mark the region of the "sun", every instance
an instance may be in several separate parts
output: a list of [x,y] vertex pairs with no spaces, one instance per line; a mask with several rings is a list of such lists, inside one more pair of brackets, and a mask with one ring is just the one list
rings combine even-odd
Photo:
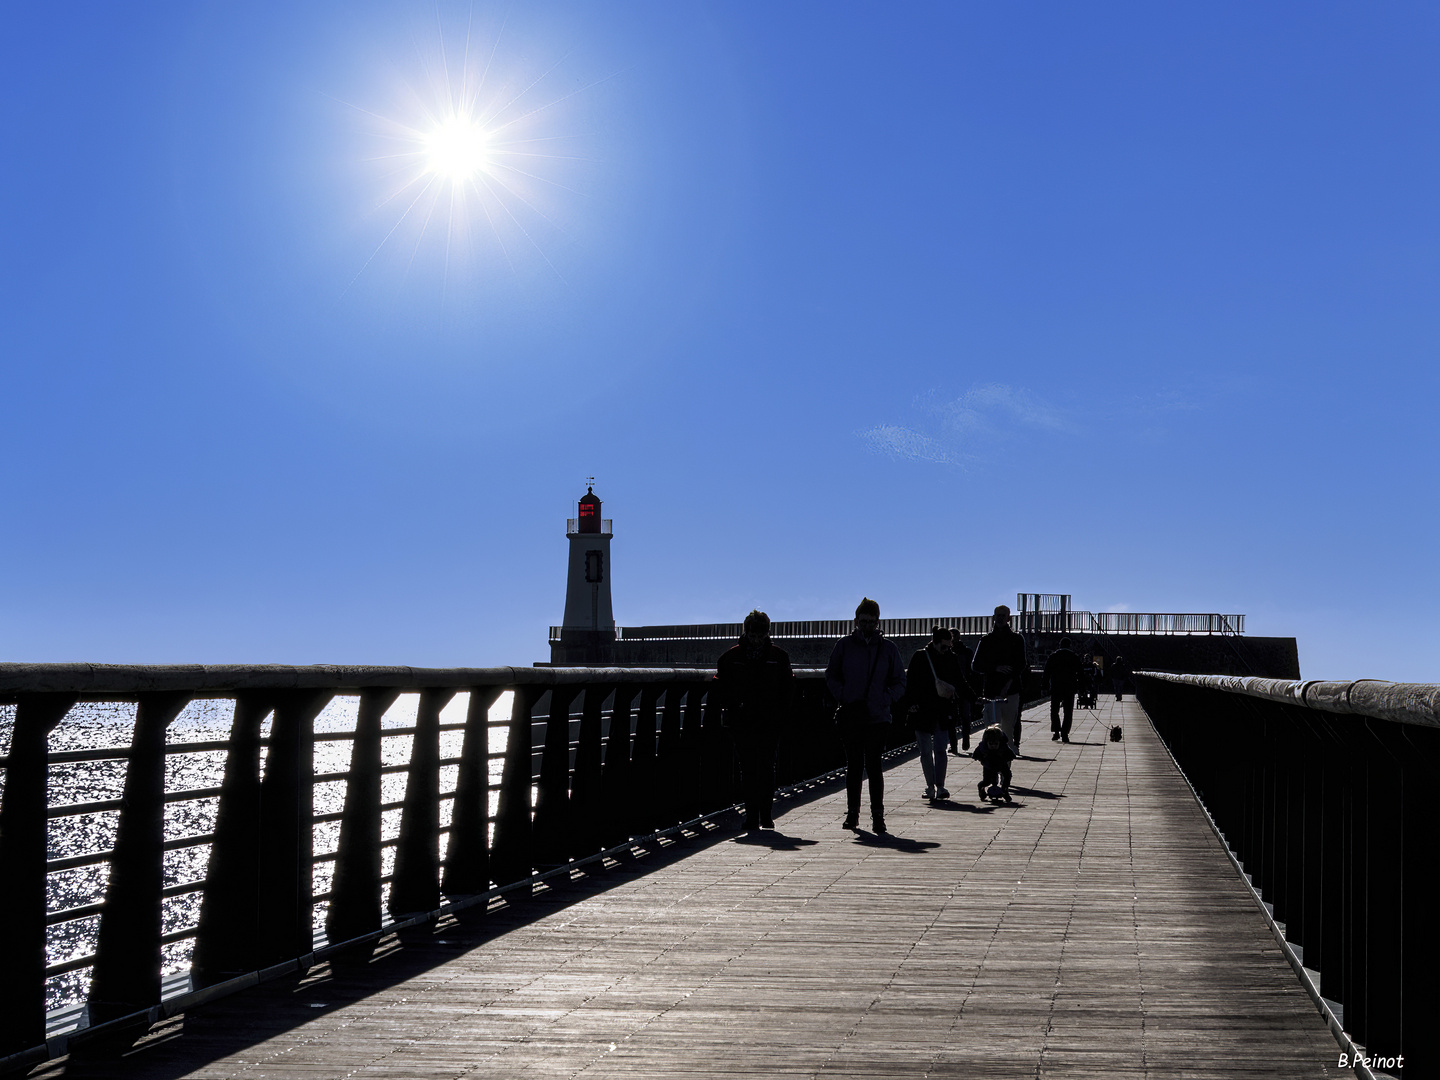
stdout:
[[426,171],[457,184],[462,184],[490,171],[495,164],[491,133],[472,117],[455,115],[443,121],[423,138]]

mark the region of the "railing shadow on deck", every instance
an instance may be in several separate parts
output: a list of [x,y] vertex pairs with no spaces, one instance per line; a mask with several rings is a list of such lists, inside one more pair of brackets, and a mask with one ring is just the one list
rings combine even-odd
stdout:
[[[441,911],[483,910],[498,888],[595,859],[599,852],[689,824],[699,838],[698,820],[732,806],[739,791],[734,761],[707,669],[152,667],[2,664],[0,668],[0,709],[10,709],[0,826],[0,941],[9,971],[0,984],[0,1072],[22,1068],[66,1052],[73,1041],[120,1042],[203,1000],[309,967],[334,942],[360,948],[390,932],[433,924]],[[842,761],[821,670],[800,669],[790,738],[782,742],[777,781],[817,793]],[[128,745],[51,752],[48,739],[78,703],[133,702]],[[124,767],[121,798],[55,804],[46,783],[53,768],[108,761]],[[166,731],[192,702],[214,699],[234,702],[227,738],[166,743]],[[224,755],[210,783],[175,786],[174,759]],[[54,852],[55,825],[93,822],[109,814],[114,845],[104,850],[105,830],[70,829],[71,851]],[[211,806],[209,830],[175,836],[178,806]],[[343,698],[351,721],[333,730],[316,730],[316,717]],[[317,762],[317,745],[351,744],[344,769]],[[88,895],[57,888],[61,874],[88,873]],[[398,727],[384,723],[403,693],[413,708]],[[189,971],[164,976],[164,965],[189,948]],[[56,1003],[57,987],[67,979],[77,1000]],[[605,888],[605,874],[589,874],[586,888]],[[513,696],[507,713],[491,717],[506,692]],[[469,695],[457,719],[455,695]],[[68,939],[72,956],[52,955]],[[334,798],[316,807],[325,784]],[[88,991],[72,988],[88,972]]]
[[[487,902],[455,908],[387,930],[354,946],[333,948],[298,963],[293,971],[246,986],[232,1002],[218,1001],[211,1007],[178,1012],[148,1025],[72,1041],[69,1053],[30,1070],[34,1080],[112,1080],[173,1080],[298,1028],[326,1012],[352,1005],[441,966],[500,937],[645,876],[663,870],[720,842],[752,843],[791,851],[817,841],[787,834],[782,816],[776,830],[757,834],[740,833],[740,808],[731,807],[647,837],[637,838],[606,852],[489,892]],[[844,770],[836,770],[777,790],[777,816],[843,789]],[[911,760],[918,754],[913,743],[886,751],[887,766]]]
[[1435,800],[1440,791],[1440,685],[1381,682],[1295,682],[1266,679],[1137,672],[1137,696],[1270,918],[1298,973],[1342,1042],[1360,1044],[1388,1070],[1409,1077],[1440,1077],[1440,1044],[1433,1030],[1440,1001],[1440,923],[1436,917],[1440,862]]

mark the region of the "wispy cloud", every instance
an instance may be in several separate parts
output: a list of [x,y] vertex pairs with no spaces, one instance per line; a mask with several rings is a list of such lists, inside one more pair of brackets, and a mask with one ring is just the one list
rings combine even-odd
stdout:
[[1068,413],[1034,396],[1027,390],[997,383],[979,385],[952,400],[932,391],[915,400],[915,418],[906,424],[883,424],[859,433],[861,439],[875,452],[906,460],[962,467],[983,455],[984,449],[1022,432],[1068,433],[1076,428]]
[[957,460],[939,441],[917,430],[897,425],[882,425],[860,433],[861,437],[874,451],[907,460],[929,462],[941,464],[958,464]]

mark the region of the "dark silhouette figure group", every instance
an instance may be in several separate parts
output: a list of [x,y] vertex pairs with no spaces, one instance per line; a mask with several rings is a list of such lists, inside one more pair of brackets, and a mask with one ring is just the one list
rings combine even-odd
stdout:
[[[1022,689],[1029,668],[1024,638],[1011,627],[1011,610],[1003,604],[995,608],[991,631],[982,637],[971,655],[953,629],[933,627],[930,641],[905,663],[896,645],[880,629],[880,606],[867,596],[856,608],[853,631],[834,644],[826,670],[826,686],[837,704],[833,721],[846,761],[846,829],[859,830],[862,796],[868,780],[871,827],[876,834],[886,835],[883,755],[894,721],[906,723],[914,731],[925,785],[924,798],[933,802],[948,800],[948,756],[968,751],[977,714],[982,730],[973,754],[983,770],[976,787],[981,801],[1010,802],[1011,764],[1020,754]],[[740,770],[747,832],[772,828],[777,746],[791,707],[794,679],[788,654],[770,641],[771,619],[757,609],[745,618],[741,640],[718,659],[716,679],[725,725],[731,735]],[[1051,740],[1069,743],[1077,694],[1093,693],[1093,670],[1071,649],[1068,637],[1045,663],[1044,676],[1050,688]],[[1111,667],[1118,699],[1128,669],[1119,657]]]

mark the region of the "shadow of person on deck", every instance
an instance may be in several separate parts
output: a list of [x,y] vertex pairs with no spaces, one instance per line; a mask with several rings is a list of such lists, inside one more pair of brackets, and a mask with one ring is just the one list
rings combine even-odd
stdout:
[[942,845],[937,841],[923,841],[897,836],[892,833],[877,834],[863,829],[857,829],[855,833],[855,842],[868,846],[889,848],[909,853],[922,853]]
[[736,843],[767,847],[777,850],[796,850],[816,844],[820,841],[788,835],[777,830],[756,830],[742,833],[731,838],[731,842]]

